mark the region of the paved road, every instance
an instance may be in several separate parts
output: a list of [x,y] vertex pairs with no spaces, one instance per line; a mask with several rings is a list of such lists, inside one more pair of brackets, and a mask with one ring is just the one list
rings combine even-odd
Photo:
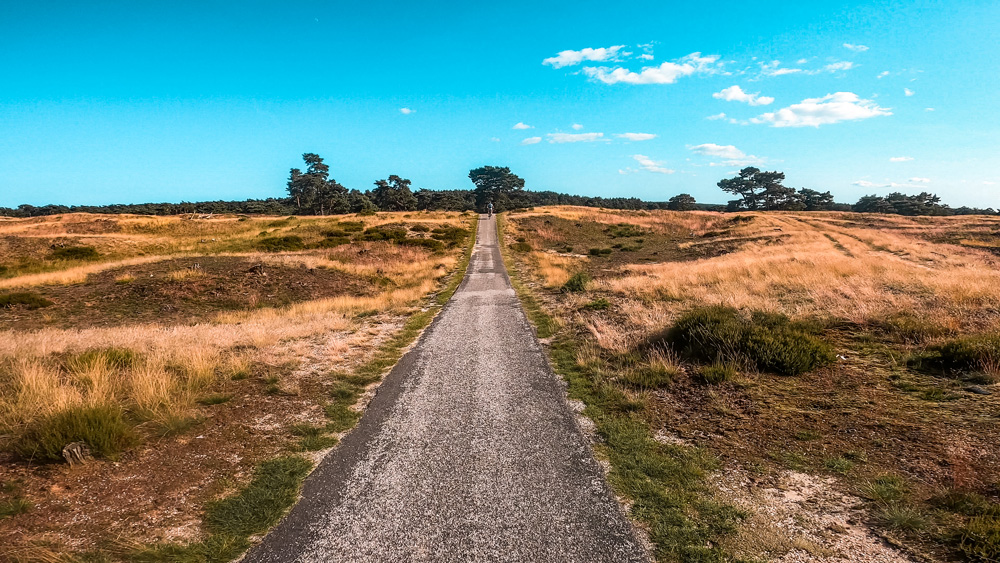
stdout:
[[601,472],[564,399],[564,392],[552,372],[512,289],[497,244],[495,220],[482,217],[471,263],[461,286],[416,345],[388,375],[358,425],[304,483],[303,498],[284,521],[247,555],[246,562],[347,562],[460,561],[617,562],[646,561],[648,557],[606,485]]

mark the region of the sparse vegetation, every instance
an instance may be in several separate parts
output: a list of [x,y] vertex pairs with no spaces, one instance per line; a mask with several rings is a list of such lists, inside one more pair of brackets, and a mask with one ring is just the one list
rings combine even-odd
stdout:
[[577,272],[568,279],[562,287],[562,291],[566,292],[575,293],[586,291],[587,287],[591,280],[589,275],[585,272]]
[[0,295],[0,308],[11,308],[20,306],[32,310],[47,307],[53,305],[53,302],[35,293],[29,292],[16,292],[11,294]]
[[94,260],[100,258],[100,254],[93,246],[66,246],[57,248],[50,253],[50,258],[54,260]]

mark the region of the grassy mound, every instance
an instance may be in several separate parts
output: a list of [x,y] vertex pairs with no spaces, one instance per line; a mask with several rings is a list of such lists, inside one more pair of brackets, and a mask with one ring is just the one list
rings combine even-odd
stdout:
[[685,356],[700,362],[742,363],[759,370],[785,375],[798,375],[833,362],[835,357],[832,347],[814,335],[814,329],[799,323],[793,323],[786,316],[756,312],[748,318],[735,309],[720,306],[698,308],[681,317],[672,328],[652,338],[651,345],[668,344]]
[[62,450],[69,443],[81,441],[86,443],[94,455],[112,459],[122,452],[138,443],[139,438],[131,426],[125,419],[122,409],[116,406],[106,405],[89,407],[75,407],[41,420],[29,427],[15,444],[15,451],[24,459],[54,461],[62,460]]

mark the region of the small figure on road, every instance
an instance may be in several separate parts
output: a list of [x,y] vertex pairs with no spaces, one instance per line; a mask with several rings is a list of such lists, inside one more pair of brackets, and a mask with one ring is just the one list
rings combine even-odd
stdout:
[[487,209],[488,217],[492,217],[494,207],[492,202],[488,202],[487,207],[486,205]]

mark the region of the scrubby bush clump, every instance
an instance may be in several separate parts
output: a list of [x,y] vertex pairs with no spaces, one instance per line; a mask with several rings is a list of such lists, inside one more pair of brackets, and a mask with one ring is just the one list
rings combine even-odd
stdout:
[[305,245],[301,237],[294,235],[288,235],[277,237],[266,237],[257,242],[257,246],[262,250],[269,252],[294,251],[305,249]]
[[9,308],[20,306],[30,310],[51,306],[53,302],[35,293],[29,292],[17,292],[4,295],[0,295],[0,309]]
[[92,246],[65,246],[67,247],[56,248],[51,252],[50,257],[56,260],[92,260],[100,257],[100,253]]
[[404,228],[391,226],[378,226],[365,229],[363,234],[358,237],[358,240],[365,241],[400,241],[405,239],[408,231]]
[[565,293],[576,293],[585,291],[591,279],[589,275],[585,272],[579,272],[572,275],[565,283],[562,287],[562,291]]
[[950,370],[964,371],[1000,368],[1000,334],[983,334],[954,339],[934,348],[933,351],[938,354],[941,367]]
[[695,309],[680,318],[673,327],[653,338],[651,343],[655,345],[668,344],[681,354],[694,360],[709,363],[740,363],[759,370],[785,375],[798,375],[833,362],[835,357],[832,347],[815,335],[815,328],[792,322],[784,315],[754,312],[749,318],[731,307],[713,306]]

